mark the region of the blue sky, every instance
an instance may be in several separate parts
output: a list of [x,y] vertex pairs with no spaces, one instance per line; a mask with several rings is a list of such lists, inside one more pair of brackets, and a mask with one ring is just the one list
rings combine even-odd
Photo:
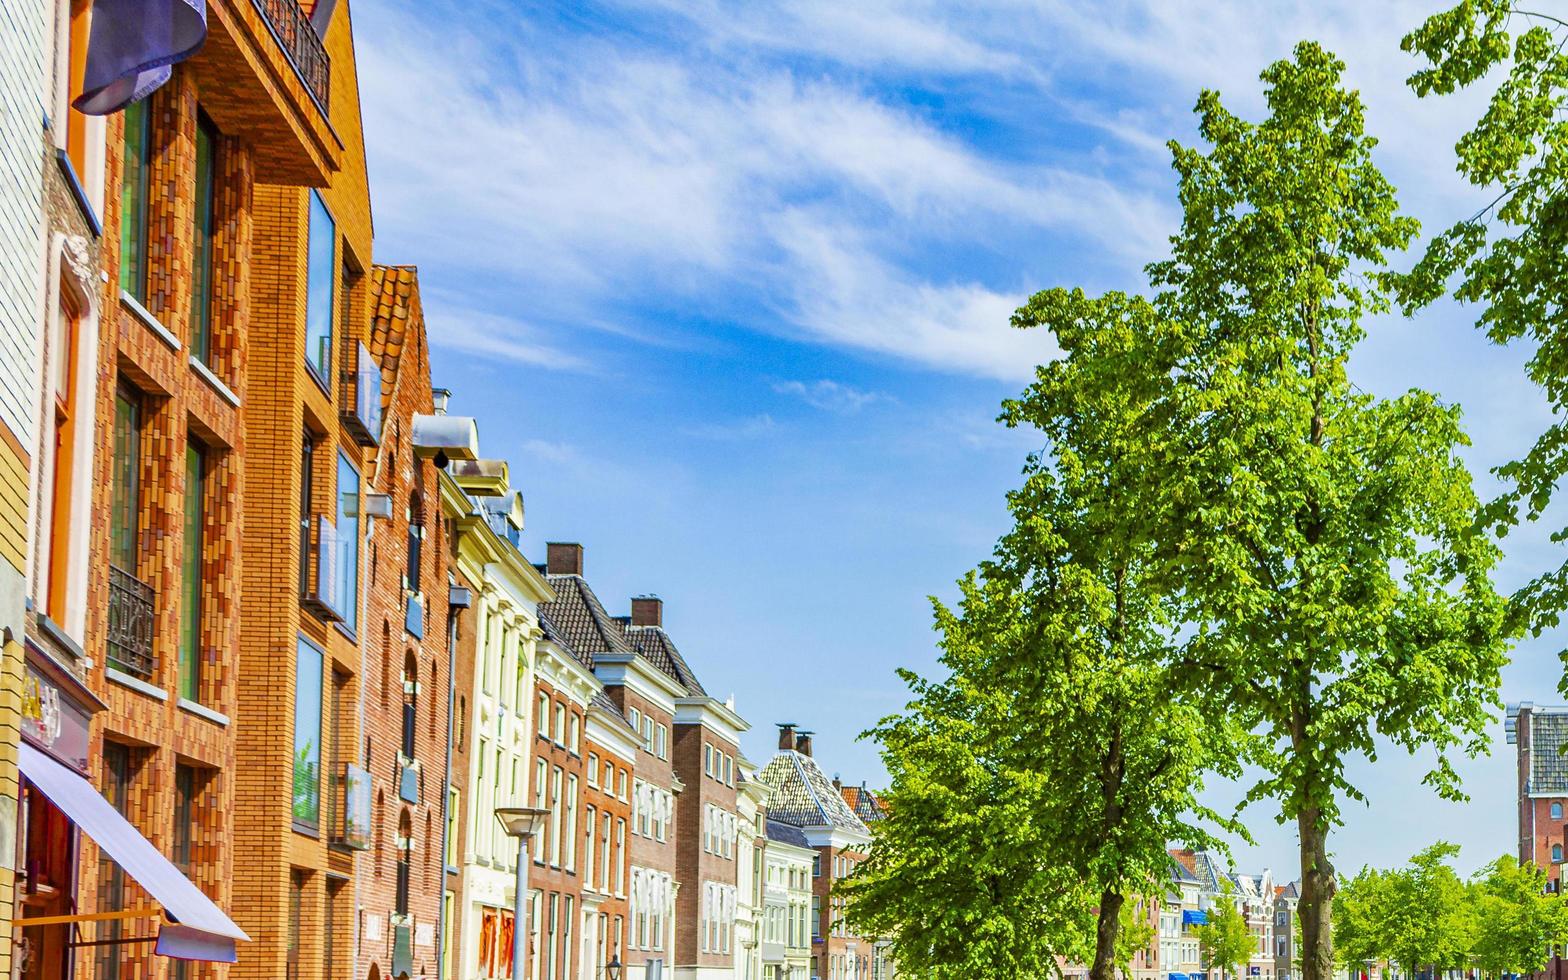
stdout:
[[[929,595],[952,597],[954,579],[986,556],[1007,522],[1002,499],[1039,436],[1003,430],[991,420],[1052,349],[1048,336],[1010,331],[1007,316],[1028,292],[1055,285],[1136,290],[1178,219],[1165,139],[1193,140],[1192,106],[1201,87],[1218,87],[1232,108],[1256,116],[1262,101],[1256,73],[1304,36],[1321,40],[1346,60],[1406,209],[1432,230],[1474,210],[1481,197],[1452,175],[1452,143],[1479,108],[1473,97],[1423,104],[1402,87],[1412,65],[1397,40],[1430,10],[1427,3],[1003,0],[949,5],[885,0],[609,0],[572,4],[379,0],[354,10],[380,261],[419,264],[438,382],[454,390],[453,411],[478,416],[485,454],[507,457],[527,500],[526,551],[539,561],[545,540],[582,541],[590,580],[614,613],[643,591],[665,598],[667,626],[712,693],[734,697],[754,726],[745,748],[760,763],[770,755],[778,720],[814,727],[824,768],[875,785],[883,775],[873,747],[854,736],[905,701],[894,667],[934,667]],[[1422,385],[1464,405],[1478,472],[1517,454],[1548,417],[1541,396],[1522,381],[1523,351],[1490,347],[1461,308],[1441,307],[1413,321],[1379,320],[1353,366],[1358,384],[1384,394]],[[1437,836],[1461,844],[1466,868],[1514,848],[1513,772],[1498,723],[1494,757],[1463,766],[1474,802],[1444,805],[1418,784],[1428,762],[1391,750],[1355,771],[1369,796],[1334,842],[1340,868],[1402,860]],[[1560,636],[1522,645],[1505,676],[1505,698],[1553,702]],[[1239,863],[1293,878],[1295,836],[1255,806],[1256,847],[1237,847]],[[1562,557],[1536,528],[1510,539],[1506,586]],[[1210,802],[1233,803],[1235,788],[1215,786]]]

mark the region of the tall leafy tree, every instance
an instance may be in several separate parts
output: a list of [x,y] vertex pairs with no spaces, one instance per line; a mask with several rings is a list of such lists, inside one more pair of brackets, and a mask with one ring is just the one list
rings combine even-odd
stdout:
[[1470,899],[1474,926],[1473,953],[1475,964],[1487,975],[1498,977],[1508,974],[1524,975],[1540,971],[1546,966],[1550,950],[1568,942],[1568,906],[1559,893],[1546,893],[1547,872],[1531,863],[1521,865],[1512,855],[1504,855],[1486,867],[1472,880]]
[[1439,841],[1414,856],[1406,866],[1389,874],[1383,930],[1387,959],[1399,964],[1411,977],[1425,967],[1437,971],[1466,966],[1474,941],[1474,920],[1465,885],[1450,863],[1459,852],[1458,846]]
[[[1168,378],[1148,366],[1164,337],[1151,304],[1137,297],[1050,290],[1034,297],[1014,316],[1017,326],[1051,328],[1064,355],[1038,370],[1035,384],[1003,408],[1006,424],[1038,426],[1048,445],[1026,461],[1024,486],[1008,495],[1014,523],[989,560],[962,581],[959,608],[936,607],[946,679],[935,683],[905,674],[916,696],[905,712],[876,728],[892,778],[888,817],[872,855],[849,886],[851,919],[893,937],[901,967],[939,977],[985,977],[1054,972],[1054,955],[1090,961],[1093,980],[1110,980],[1131,950],[1123,931],[1129,898],[1164,892],[1169,872],[1168,840],[1210,844],[1197,819],[1211,815],[1193,802],[1206,768],[1233,769],[1233,740],[1212,735],[1228,718],[1179,698],[1167,672],[1177,631],[1162,551],[1168,506],[1156,498],[1166,487],[1149,464],[1169,430],[1150,409],[1167,394]],[[1008,960],[1035,963],[1035,973],[979,962],[965,948],[994,935]],[[1054,909],[1057,924],[1040,921]],[[1061,888],[1054,905],[1043,899]]]
[[[1411,309],[1432,301],[1452,287],[1456,299],[1480,307],[1478,325],[1496,343],[1526,342],[1532,352],[1527,364],[1528,377],[1543,388],[1556,418],[1522,458],[1498,468],[1507,490],[1489,509],[1488,518],[1505,533],[1522,519],[1539,520],[1568,471],[1568,305],[1568,49],[1568,14],[1552,4],[1523,4],[1505,0],[1464,0],[1432,16],[1403,40],[1403,48],[1424,58],[1429,66],[1412,74],[1409,85],[1421,96],[1445,96],[1502,74],[1482,117],[1457,143],[1457,169],[1472,184],[1487,190],[1491,202],[1434,238],[1403,287],[1403,301]],[[1568,599],[1567,563],[1534,579],[1513,596],[1520,620],[1536,632],[1557,624]],[[1567,527],[1555,533],[1554,540],[1568,539]]]
[[1387,960],[1391,944],[1387,933],[1393,908],[1391,875],[1387,872],[1364,866],[1361,871],[1341,884],[1332,900],[1332,921],[1335,961],[1340,967],[1350,970],[1353,976],[1359,975],[1367,965]]
[[1200,947],[1209,966],[1219,972],[1217,980],[1223,980],[1227,974],[1239,980],[1257,947],[1257,942],[1233,893],[1233,887],[1226,881],[1221,894],[1208,912],[1208,921],[1197,927],[1196,932]]
[[1263,71],[1269,115],[1257,124],[1238,118],[1210,91],[1197,102],[1204,150],[1173,145],[1183,217],[1170,260],[1151,266],[1161,320],[1179,325],[1185,347],[1169,368],[1176,448],[1166,462],[1175,512],[1188,522],[1172,541],[1182,570],[1189,634],[1175,663],[1185,669],[1186,683],[1262,736],[1251,757],[1263,771],[1246,800],[1274,799],[1300,841],[1302,963],[1304,980],[1327,980],[1333,970],[1329,915],[1336,884],[1328,846],[1344,800],[1362,798],[1345,769],[1355,757],[1375,757],[1380,737],[1408,750],[1432,749],[1437,761],[1426,781],[1447,798],[1461,793],[1448,753],[1482,749],[1504,659],[1503,605],[1489,581],[1498,550],[1477,528],[1478,502],[1458,450],[1466,444],[1457,409],[1418,389],[1392,399],[1375,398],[1352,385],[1346,368],[1367,316],[1389,308],[1385,256],[1410,244],[1418,225],[1398,211],[1394,190],[1374,163],[1359,96],[1341,85],[1343,63],[1317,45],[1303,41],[1292,57]]

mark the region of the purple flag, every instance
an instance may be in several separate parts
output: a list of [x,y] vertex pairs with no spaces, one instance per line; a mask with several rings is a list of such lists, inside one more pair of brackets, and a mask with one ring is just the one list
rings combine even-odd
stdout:
[[93,0],[90,37],[82,94],[71,103],[80,112],[91,115],[109,115],[153,92],[170,78],[172,66],[196,53],[204,43],[207,31],[205,0]]

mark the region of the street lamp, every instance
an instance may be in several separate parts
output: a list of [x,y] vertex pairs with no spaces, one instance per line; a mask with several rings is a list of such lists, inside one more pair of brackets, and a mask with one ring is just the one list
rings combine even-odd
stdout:
[[617,955],[613,955],[611,961],[606,965],[605,969],[609,980],[619,980],[622,967]]
[[524,980],[524,956],[526,937],[524,902],[527,894],[527,865],[530,840],[541,830],[550,815],[550,811],[542,808],[524,807],[497,807],[495,813],[507,834],[519,840],[516,869],[516,890],[514,906],[514,922],[512,980]]

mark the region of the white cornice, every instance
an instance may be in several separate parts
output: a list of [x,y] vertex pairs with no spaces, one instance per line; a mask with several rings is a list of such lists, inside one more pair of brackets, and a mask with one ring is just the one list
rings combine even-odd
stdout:
[[673,715],[676,710],[676,700],[685,696],[686,690],[672,678],[655,668],[641,655],[632,653],[602,652],[594,654],[595,672],[606,686],[624,686]]
[[675,718],[677,724],[700,724],[721,735],[738,745],[740,734],[750,729],[750,725],[735,711],[711,696],[703,697],[680,697],[676,699]]

